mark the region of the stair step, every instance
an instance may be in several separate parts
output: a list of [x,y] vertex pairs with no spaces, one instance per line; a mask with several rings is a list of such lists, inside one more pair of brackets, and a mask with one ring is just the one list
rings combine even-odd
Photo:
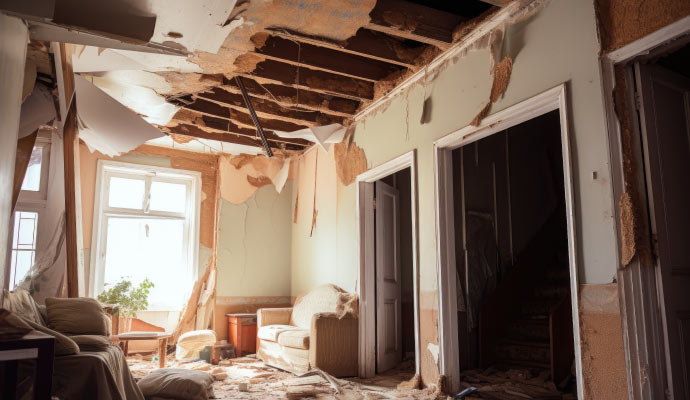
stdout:
[[517,340],[528,341],[535,341],[548,342],[550,337],[549,324],[548,318],[541,318],[539,319],[525,319],[517,320],[509,324],[506,330],[506,337]]
[[530,342],[506,339],[500,342],[496,347],[494,351],[498,359],[505,359],[526,361],[545,364],[550,364],[550,347],[548,343],[540,342]]

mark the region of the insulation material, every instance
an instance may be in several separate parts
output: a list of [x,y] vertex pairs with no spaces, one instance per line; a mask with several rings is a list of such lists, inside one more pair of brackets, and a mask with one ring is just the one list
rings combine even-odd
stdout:
[[20,118],[18,136],[20,139],[33,133],[40,127],[47,124],[56,119],[57,115],[55,107],[54,97],[48,88],[41,84],[36,85],[31,93],[22,104]]
[[285,138],[304,139],[316,143],[321,146],[324,150],[329,151],[330,145],[333,144],[340,143],[345,136],[346,128],[340,124],[331,124],[324,126],[316,126],[303,129],[292,132],[274,131],[278,136]]
[[603,51],[607,52],[621,47],[645,36],[690,14],[690,2],[673,0],[658,0],[651,2],[643,0],[596,0],[597,15],[599,22],[599,31]]
[[105,155],[114,156],[131,151],[148,140],[160,137],[163,133],[148,123],[140,117],[79,75],[75,75],[75,91],[78,104],[78,120],[80,136],[91,149],[96,149]]
[[367,162],[366,157],[362,148],[353,143],[349,145],[344,142],[343,143],[339,143],[334,146],[334,154],[337,174],[342,184],[347,186],[351,184],[355,181],[357,176],[367,170]]
[[499,62],[494,65],[494,77],[490,94],[489,102],[475,117],[470,124],[473,126],[479,126],[484,118],[489,114],[492,104],[499,100],[507,88],[509,83],[512,70],[512,59],[508,54]]
[[621,262],[623,266],[627,266],[632,260],[636,252],[636,238],[637,225],[635,220],[633,208],[634,208],[629,192],[625,192],[621,197],[618,203],[620,220],[619,223],[621,232]]

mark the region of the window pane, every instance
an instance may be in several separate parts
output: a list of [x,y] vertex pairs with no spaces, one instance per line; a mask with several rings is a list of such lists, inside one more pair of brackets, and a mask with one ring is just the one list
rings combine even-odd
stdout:
[[35,251],[12,250],[12,255],[11,266],[10,289],[13,290],[19,284],[28,272],[34,261]]
[[185,245],[184,234],[184,221],[174,219],[132,218],[111,217],[107,218],[107,232],[104,274],[104,283],[113,284],[126,276],[135,286],[147,278],[155,284],[149,296],[149,310],[182,310],[183,303],[187,301],[193,278],[183,249]]
[[32,152],[26,173],[22,185],[21,190],[34,191],[39,191],[40,189],[41,174],[42,156],[43,154],[42,147],[34,147]]
[[180,184],[154,181],[151,185],[151,194],[150,210],[173,212],[179,212],[181,213],[185,211],[187,186],[183,184]]
[[145,187],[145,183],[143,179],[132,179],[116,177],[110,177],[108,206],[113,207],[135,209],[142,209]]

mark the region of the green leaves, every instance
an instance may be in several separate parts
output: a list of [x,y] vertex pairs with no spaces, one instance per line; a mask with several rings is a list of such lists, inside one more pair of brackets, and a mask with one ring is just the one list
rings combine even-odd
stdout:
[[125,317],[136,317],[136,311],[148,309],[148,297],[150,293],[150,289],[154,287],[154,284],[146,278],[135,288],[131,281],[123,277],[111,287],[105,290],[97,296],[98,300],[104,303],[119,306],[121,315]]

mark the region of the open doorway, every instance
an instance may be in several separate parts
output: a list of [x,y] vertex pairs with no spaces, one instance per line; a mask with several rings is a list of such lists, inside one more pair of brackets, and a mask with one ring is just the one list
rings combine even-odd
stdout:
[[552,111],[452,151],[453,173],[455,247],[460,251],[460,257],[456,257],[456,284],[458,306],[457,329],[459,348],[458,355],[460,368],[466,376],[477,373],[464,371],[481,369],[483,376],[490,367],[500,377],[501,372],[518,371],[529,378],[540,377],[562,391],[573,393],[575,388],[573,373],[574,351],[569,269],[568,241],[559,112]]
[[360,268],[359,286],[360,304],[360,377],[371,377],[377,374],[394,374],[399,375],[407,373],[411,376],[419,372],[419,335],[416,224],[416,194],[414,153],[411,152],[358,176],[358,209]]
[[565,87],[561,85],[490,116],[479,127],[468,126],[436,142],[436,185],[439,207],[437,226],[439,240],[440,372],[448,377],[452,392],[465,389],[470,381],[473,386],[500,387],[503,383],[512,391],[516,381],[536,383],[546,391],[537,393],[526,387],[520,394],[534,398],[548,398],[581,393],[581,375],[577,305],[577,275],[572,207],[572,184],[565,104]]

